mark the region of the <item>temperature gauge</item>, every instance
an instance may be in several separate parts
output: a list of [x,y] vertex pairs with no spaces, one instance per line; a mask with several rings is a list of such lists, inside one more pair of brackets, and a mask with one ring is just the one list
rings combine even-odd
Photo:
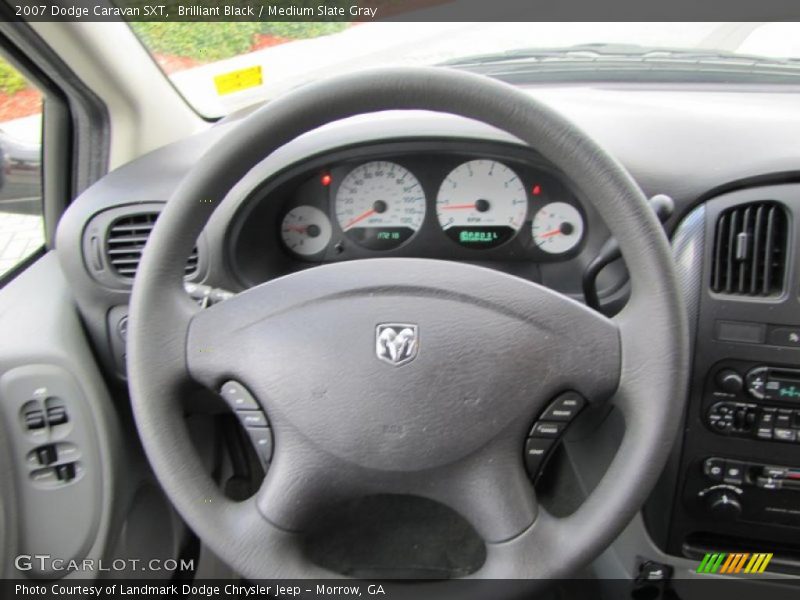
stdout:
[[284,216],[281,226],[281,232],[282,240],[289,249],[299,255],[306,256],[317,254],[326,248],[331,239],[332,233],[331,222],[324,212],[317,208],[307,205],[302,205],[292,209]]
[[563,254],[575,248],[581,240],[584,232],[584,221],[579,211],[572,205],[562,202],[553,202],[542,207],[535,215],[532,221],[532,233],[534,241],[541,250],[551,254]]

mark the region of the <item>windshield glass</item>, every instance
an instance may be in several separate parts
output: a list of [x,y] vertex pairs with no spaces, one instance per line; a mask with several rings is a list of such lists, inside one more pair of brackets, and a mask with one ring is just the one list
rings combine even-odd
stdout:
[[[604,80],[625,73],[625,80],[653,78],[653,73],[695,81],[800,82],[800,23],[586,23],[336,22],[202,22],[189,23],[137,22],[130,25],[161,68],[187,100],[202,116],[221,117],[236,109],[275,97],[298,85],[323,77],[363,68],[393,65],[445,65],[467,68],[502,78],[512,72],[515,82],[589,80],[602,72]],[[736,78],[720,76],[734,73]]]

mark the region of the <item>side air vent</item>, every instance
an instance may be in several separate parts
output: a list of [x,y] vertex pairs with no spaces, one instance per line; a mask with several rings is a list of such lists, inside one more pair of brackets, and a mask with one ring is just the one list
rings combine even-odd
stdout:
[[[120,277],[131,279],[135,276],[144,247],[158,217],[159,212],[148,212],[132,215],[127,215],[119,218],[112,222],[107,232],[105,250],[108,263],[112,271]],[[195,247],[188,259],[185,269],[186,277],[191,276],[197,272],[199,259],[197,247]]]
[[780,294],[783,290],[787,251],[787,218],[784,207],[774,202],[765,201],[741,205],[724,211],[719,216],[716,226],[712,259],[711,288],[715,293],[764,297]]

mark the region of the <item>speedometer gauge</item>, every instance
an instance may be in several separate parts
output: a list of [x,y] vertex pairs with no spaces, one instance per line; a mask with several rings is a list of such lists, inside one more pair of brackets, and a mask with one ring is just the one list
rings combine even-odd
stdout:
[[534,241],[541,250],[553,254],[560,254],[568,252],[578,245],[583,235],[584,223],[582,216],[574,206],[563,202],[552,202],[542,207],[535,215],[532,222],[532,233]]
[[513,170],[500,162],[482,159],[466,162],[455,168],[442,183],[437,196],[437,214],[439,222],[446,235],[456,242],[467,247],[495,247],[513,238],[525,221],[528,203],[527,194],[521,180]]
[[383,250],[397,247],[407,240],[421,227],[425,213],[425,195],[420,183],[412,173],[396,163],[385,161],[373,161],[358,166],[345,177],[337,191],[335,199],[335,211],[338,222],[347,237],[362,246],[377,250]]

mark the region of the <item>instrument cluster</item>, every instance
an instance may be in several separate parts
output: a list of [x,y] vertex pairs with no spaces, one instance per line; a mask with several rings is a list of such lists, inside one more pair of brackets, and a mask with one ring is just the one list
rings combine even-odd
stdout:
[[561,258],[569,256],[581,245],[585,230],[583,211],[572,193],[553,174],[510,157],[475,157],[432,153],[343,162],[322,168],[300,184],[280,215],[279,232],[282,243],[289,253],[301,260],[322,261],[353,256],[398,254],[451,258],[451,254],[464,250],[475,256],[493,251],[491,258]]
[[590,205],[581,202],[570,181],[530,148],[514,144],[480,140],[418,139],[359,144],[309,156],[265,178],[245,195],[226,230],[229,267],[243,285],[251,285],[322,263],[385,257],[425,258],[469,262],[495,268],[530,280],[573,281],[579,261],[574,260],[585,248],[595,246],[603,232],[585,223],[598,223]]

